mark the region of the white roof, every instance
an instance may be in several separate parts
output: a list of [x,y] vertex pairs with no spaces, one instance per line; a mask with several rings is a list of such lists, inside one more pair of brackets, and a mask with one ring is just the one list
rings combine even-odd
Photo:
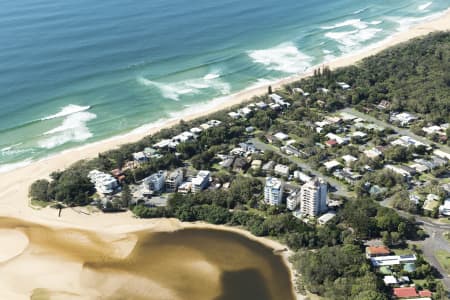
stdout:
[[366,156],[370,158],[374,158],[379,156],[383,153],[382,152],[375,148],[371,148],[373,149],[366,150],[363,152]]
[[267,177],[266,180],[266,186],[269,187],[276,189],[280,189],[282,185],[282,181],[276,178],[271,177]]
[[279,133],[274,134],[274,137],[278,138],[277,139],[282,141],[287,139],[290,137],[286,134],[281,132],[277,132]]
[[341,118],[345,121],[351,121],[358,118],[357,117],[357,116],[350,114],[346,112],[341,112],[340,114]]
[[341,157],[343,158],[342,159],[346,162],[348,163],[353,162],[358,160],[357,158],[351,155],[345,155]]
[[325,214],[318,218],[318,222],[321,224],[325,224],[335,217],[336,216],[336,212],[332,211],[330,212],[329,212]]
[[393,285],[398,283],[397,279],[394,276],[390,275],[389,276],[385,276],[383,279],[383,280],[385,284],[386,285]]
[[450,160],[450,154],[439,149],[435,149],[433,152],[436,156]]
[[331,169],[337,167],[341,165],[341,163],[340,163],[336,160],[331,160],[333,161],[329,161],[322,164],[328,169]]

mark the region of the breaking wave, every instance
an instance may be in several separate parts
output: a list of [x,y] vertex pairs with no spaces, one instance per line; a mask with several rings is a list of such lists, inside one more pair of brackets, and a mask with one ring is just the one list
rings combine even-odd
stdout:
[[296,73],[306,71],[311,65],[312,58],[309,56],[299,51],[299,49],[292,43],[284,43],[272,48],[261,50],[254,50],[248,52],[249,57],[253,59],[254,62],[265,65],[268,70],[272,70],[279,71],[287,73]]
[[431,6],[433,2],[428,2],[424,4],[418,6],[418,10],[420,11],[424,11],[429,7]]
[[92,107],[88,106],[82,106],[71,104],[69,104],[61,109],[58,113],[42,118],[41,119],[42,121],[47,120],[63,117],[80,112],[88,110]]
[[216,73],[210,73],[201,78],[191,79],[183,81],[171,83],[165,83],[153,81],[140,76],[137,80],[140,84],[157,88],[163,97],[171,100],[179,101],[182,95],[192,95],[201,93],[204,90],[213,90],[217,91],[222,95],[226,95],[230,93],[231,89],[230,85],[226,82],[220,79],[220,74]]
[[351,19],[329,26],[325,26],[320,28],[329,30],[332,29],[340,29],[344,27],[348,27],[353,30],[339,31],[329,31],[325,33],[325,37],[333,40],[339,44],[339,49],[345,53],[349,52],[353,50],[357,50],[363,46],[363,43],[372,39],[376,37],[377,34],[383,30],[379,28],[373,27],[382,23],[382,21],[378,20],[367,22],[363,21],[359,19]]
[[90,112],[81,111],[67,116],[61,125],[44,133],[45,138],[39,141],[38,145],[42,148],[50,149],[64,144],[68,142],[80,142],[88,139],[93,136],[88,127],[87,126],[87,122],[93,120],[98,116]]

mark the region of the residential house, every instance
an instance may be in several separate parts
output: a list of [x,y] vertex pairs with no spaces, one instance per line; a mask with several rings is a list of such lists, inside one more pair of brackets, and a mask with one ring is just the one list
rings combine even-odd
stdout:
[[332,171],[332,170],[337,168],[341,166],[341,163],[336,160],[332,160],[324,163],[323,164],[328,171]]
[[276,163],[274,161],[270,161],[268,162],[262,166],[262,170],[265,172],[269,172],[272,171]]
[[368,248],[367,246],[365,250],[366,256],[369,259],[373,257],[388,256],[391,254],[391,250],[387,247],[385,246],[369,246]]
[[373,149],[369,149],[362,152],[368,157],[368,158],[373,159],[380,157],[382,154],[382,152],[376,148],[371,148]]
[[371,264],[375,267],[388,266],[404,264],[411,263],[415,263],[417,259],[415,255],[411,254],[412,255],[396,255],[380,256],[372,257],[370,258],[371,262]]
[[410,125],[413,121],[417,120],[417,117],[407,112],[404,112],[400,113],[395,113],[391,115],[390,119],[392,122],[396,122],[400,124],[402,126],[406,126]]
[[347,90],[351,88],[350,85],[344,82],[337,82],[337,84],[342,88],[340,89]]
[[330,221],[336,216],[336,212],[332,211],[329,211],[318,218],[317,220],[320,225],[324,225]]
[[357,158],[351,155],[345,155],[343,156],[342,157],[342,158],[347,166],[358,160]]
[[276,174],[280,176],[289,176],[289,167],[285,165],[279,164],[277,164],[274,169],[275,174]]
[[419,295],[417,292],[415,287],[400,287],[398,288],[394,288],[393,291],[393,295],[397,298],[407,298],[418,297]]
[[296,170],[295,172],[294,170],[294,178],[295,178],[301,181],[306,183],[307,182],[311,181],[312,179],[313,178],[304,173],[300,171]]

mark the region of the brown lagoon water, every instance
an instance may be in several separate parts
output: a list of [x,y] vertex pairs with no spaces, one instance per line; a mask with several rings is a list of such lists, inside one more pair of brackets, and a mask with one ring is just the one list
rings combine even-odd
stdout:
[[[29,238],[29,245],[24,251],[13,259],[0,265],[0,273],[8,270],[7,264],[20,264],[21,259],[27,262],[34,258],[40,261],[40,268],[45,267],[45,262],[49,263],[49,270],[58,272],[58,265],[54,266],[51,261],[63,261],[78,265],[77,269],[76,283],[71,283],[75,288],[69,290],[56,286],[49,287],[33,286],[32,299],[153,299],[157,300],[172,299],[251,300],[280,299],[285,300],[294,299],[289,272],[280,256],[273,254],[272,249],[234,232],[209,229],[185,229],[173,232],[157,232],[143,231],[127,235],[106,238],[93,232],[69,229],[54,229],[13,219],[0,218],[0,229],[14,229],[22,232]],[[119,245],[126,245],[131,240],[136,241],[125,254],[113,250]],[[61,263],[61,275],[68,265]]]

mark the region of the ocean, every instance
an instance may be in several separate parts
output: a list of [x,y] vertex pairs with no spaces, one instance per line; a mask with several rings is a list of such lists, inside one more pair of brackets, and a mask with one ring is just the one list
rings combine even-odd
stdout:
[[435,1],[303,0],[249,0],[245,1],[229,0],[215,1],[205,0],[99,1],[77,0],[52,1],[48,0],[1,1],[0,9],[0,172],[9,170],[64,150],[137,130],[143,126],[201,110],[213,99],[227,100],[228,95],[291,75],[305,72],[313,66],[370,47],[415,24],[437,15],[450,7],[450,0]]

